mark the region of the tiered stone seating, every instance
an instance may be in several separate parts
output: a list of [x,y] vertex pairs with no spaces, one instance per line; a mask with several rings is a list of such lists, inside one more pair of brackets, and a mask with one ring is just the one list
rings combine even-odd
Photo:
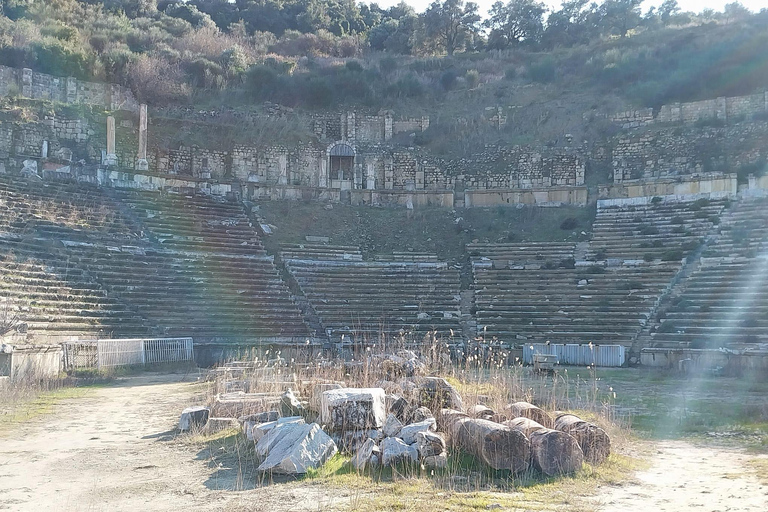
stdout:
[[125,192],[116,194],[118,198],[129,206],[143,225],[164,248],[180,251],[194,251],[210,253],[261,255],[265,254],[259,238],[240,205],[218,201],[202,196],[186,196],[145,192]]
[[92,247],[76,246],[71,248],[71,261],[92,273],[110,294],[130,304],[154,327],[155,335],[172,336],[192,336],[197,341],[222,341],[235,338],[245,341],[270,339],[287,341],[297,337],[308,338],[309,332],[278,273],[271,259],[211,255],[199,256],[131,247]]
[[698,200],[694,202],[666,204],[662,203],[645,205],[599,208],[593,228],[593,233],[590,245],[589,259],[598,260],[614,259],[631,260],[675,259],[675,251],[689,252],[697,248],[702,238],[712,233],[714,227],[719,220],[725,206],[723,201]]
[[0,174],[0,233],[51,238],[90,238],[129,239],[136,238],[137,229],[135,225],[123,216],[113,202],[97,188],[87,184],[48,182],[37,180],[28,180],[13,176]]
[[[257,233],[251,226],[241,206],[196,196],[162,196],[151,193],[107,191],[78,184],[49,183],[2,176],[0,180],[0,256],[0,271],[6,279],[5,289],[13,289],[14,303],[23,308],[19,317],[35,335],[74,336],[136,335],[193,336],[196,341],[299,342],[312,336],[274,263],[263,249]],[[60,295],[46,290],[73,289]],[[20,267],[19,258],[30,263]]]
[[297,251],[296,246],[288,246],[281,252],[281,258],[309,301],[332,340],[338,340],[343,334],[347,340],[377,342],[381,336],[402,333],[417,341],[427,332],[436,330],[438,335],[447,339],[452,334],[460,336],[460,280],[458,271],[438,262],[410,261],[362,261],[359,250],[346,247],[321,246]]
[[711,242],[703,254],[700,266],[678,285],[662,306],[647,344],[654,347],[667,348],[689,347],[698,348],[718,348],[726,345],[768,342],[768,200],[743,200],[724,216],[717,239]]
[[60,254],[39,245],[27,244],[20,240],[5,236],[0,242],[0,307],[8,306],[8,315],[17,316],[17,330],[26,331],[28,342],[58,342],[81,338],[146,336],[148,332],[143,319],[137,312],[122,302],[107,296],[103,288],[82,269]]
[[581,262],[576,267],[574,259],[575,243],[531,243],[527,244],[470,244],[467,249],[472,256],[478,334],[488,340],[495,338],[508,344],[537,342],[622,344],[628,347],[649,316],[654,303],[675,272],[675,267],[665,264],[630,267],[608,267]]

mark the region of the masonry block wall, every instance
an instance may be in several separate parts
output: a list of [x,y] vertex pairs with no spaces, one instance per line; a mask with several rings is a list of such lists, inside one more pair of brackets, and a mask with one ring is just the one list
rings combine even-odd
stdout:
[[675,128],[667,128],[650,132],[620,136],[614,142],[612,153],[612,162],[615,184],[629,180],[658,178],[717,171],[722,172],[733,172],[741,166],[765,160],[768,156],[768,148],[765,143],[768,138],[768,121],[741,123],[722,127],[690,128],[683,130]]
[[6,96],[13,94],[33,99],[48,100],[72,104],[89,104],[99,106],[109,110],[124,110],[138,112],[138,103],[129,89],[115,84],[87,82],[71,77],[58,77],[33,71],[27,68],[20,69],[0,66],[0,95]]

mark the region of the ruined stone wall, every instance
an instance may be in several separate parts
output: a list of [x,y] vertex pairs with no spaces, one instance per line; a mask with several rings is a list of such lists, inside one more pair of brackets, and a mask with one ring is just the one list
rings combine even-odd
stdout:
[[[723,122],[733,122],[760,115],[764,115],[768,110],[768,91],[752,95],[733,97],[721,97],[695,102],[666,104],[662,106],[655,116],[652,108],[633,109],[605,116],[625,128],[634,128],[646,126],[656,123],[672,123],[693,124],[702,120],[717,120]],[[592,113],[584,113],[585,119],[596,114]]]
[[612,161],[615,183],[620,183],[627,180],[648,179],[716,171],[724,172],[736,170],[740,166],[754,163],[768,158],[768,148],[765,143],[768,138],[768,122],[760,121],[729,126],[698,129],[692,128],[684,130],[669,128],[638,134],[620,136],[614,142],[612,153]]
[[552,148],[538,149],[518,146],[504,147],[488,145],[483,152],[472,157],[442,162],[441,166],[449,176],[453,176],[467,188],[483,189],[504,188],[530,188],[554,186],[580,186],[584,184],[585,176],[585,158],[577,151],[572,149]]
[[0,66],[0,96],[19,95],[28,98],[54,101],[72,104],[87,104],[99,106],[109,110],[126,110],[134,112],[138,112],[138,103],[130,90],[115,84],[87,82],[70,77],[56,77],[51,75],[35,72],[27,68],[20,69]]

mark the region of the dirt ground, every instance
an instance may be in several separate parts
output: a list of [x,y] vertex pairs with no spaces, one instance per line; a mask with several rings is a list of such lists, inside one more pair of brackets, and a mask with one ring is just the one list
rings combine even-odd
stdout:
[[694,510],[700,512],[762,512],[768,509],[768,485],[763,485],[750,470],[747,462],[757,457],[732,448],[694,445],[686,441],[659,441],[650,468],[637,474],[634,483],[620,487],[601,489],[595,500],[602,512],[651,511],[675,511]]
[[[195,376],[144,374],[121,379],[112,385],[91,390],[85,397],[62,401],[53,413],[26,423],[0,438],[0,510],[28,511],[113,510],[267,510],[271,512],[353,509],[359,494],[354,488],[345,493],[308,481],[253,488],[253,483],[244,482],[238,469],[213,463],[208,451],[177,436],[174,429],[181,409],[191,404],[201,387],[195,385]],[[595,509],[607,512],[637,510],[764,511],[768,505],[768,490],[748,468],[747,461],[756,457],[733,449],[696,446],[680,441],[666,441],[658,444],[650,469],[637,475],[636,482],[619,487],[602,489],[595,499]]]

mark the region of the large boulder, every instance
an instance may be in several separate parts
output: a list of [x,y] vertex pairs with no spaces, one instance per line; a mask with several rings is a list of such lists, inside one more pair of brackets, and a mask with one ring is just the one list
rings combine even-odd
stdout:
[[331,438],[316,423],[308,424],[291,423],[283,425],[280,429],[283,435],[271,446],[266,457],[257,469],[258,471],[292,475],[306,474],[309,469],[315,469],[321,466],[331,457],[337,453],[337,447]]
[[322,392],[320,419],[322,423],[334,430],[357,430],[378,429],[382,427],[386,418],[385,401],[385,391],[381,388],[342,388]]
[[382,454],[381,457],[381,462],[383,466],[390,466],[401,462],[406,463],[413,463],[418,462],[418,452],[415,445],[408,445],[399,438],[387,438],[382,441],[380,446]]
[[443,378],[435,377],[426,377],[423,382],[418,391],[419,405],[428,407],[431,411],[439,411],[444,408],[460,411],[464,410],[461,396],[455,388]]
[[193,406],[195,407],[190,407],[183,410],[179,420],[178,431],[185,432],[195,429],[202,428],[207,422],[210,415],[210,408],[203,406]]

